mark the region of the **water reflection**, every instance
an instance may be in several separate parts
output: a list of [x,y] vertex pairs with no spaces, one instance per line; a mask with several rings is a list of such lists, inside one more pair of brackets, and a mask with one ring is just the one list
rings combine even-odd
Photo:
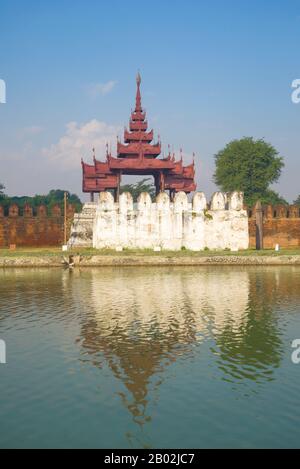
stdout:
[[[89,292],[82,303],[82,294],[73,281],[73,290],[77,303],[81,301],[83,310],[80,339],[84,359],[101,368],[104,362],[108,364],[115,377],[124,384],[126,391],[120,393],[123,402],[131,413],[135,422],[142,424],[150,419],[146,409],[151,395],[164,380],[164,371],[173,362],[195,356],[205,341],[210,344],[211,362],[216,364],[219,376],[236,386],[240,383],[268,381],[272,379],[274,369],[279,366],[282,353],[281,326],[274,309],[279,300],[299,301],[298,279],[289,274],[287,282],[284,270],[279,272],[273,269],[220,268],[140,269],[108,269],[74,272],[77,280],[85,278],[89,285]],[[158,376],[158,382],[152,384]]]
[[[237,444],[259,445],[269,437],[268,445],[280,444],[283,437],[285,446],[291,445],[287,435],[297,434],[299,417],[296,412],[299,381],[290,360],[289,339],[299,335],[300,269],[291,267],[229,267],[171,268],[116,268],[60,270],[35,269],[5,270],[0,272],[0,338],[6,339],[9,346],[9,366],[1,369],[1,424],[7,426],[1,435],[2,441],[31,445],[33,441],[47,444],[51,440],[54,445],[93,445],[138,446],[166,444],[197,445],[199,434],[203,444],[214,446],[226,442],[228,447]],[[262,413],[268,417],[260,421]],[[241,432],[246,438],[240,441]]]
[[281,330],[278,322],[278,318],[274,312],[277,297],[274,283],[278,277],[270,272],[266,275],[261,276],[258,271],[254,276],[249,271],[249,298],[247,307],[243,313],[248,320],[234,328],[231,321],[224,322],[223,327],[216,330],[214,335],[217,347],[213,349],[217,356],[217,362],[219,367],[225,374],[224,378],[230,382],[235,384],[242,383],[244,379],[260,382],[273,379],[274,368],[278,367],[280,363],[280,359],[283,353],[283,348],[281,338]]

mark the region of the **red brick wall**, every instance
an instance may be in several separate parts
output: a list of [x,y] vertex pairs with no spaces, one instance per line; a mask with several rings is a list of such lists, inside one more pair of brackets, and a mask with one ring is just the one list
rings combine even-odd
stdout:
[[[18,247],[37,247],[58,246],[63,244],[64,232],[64,218],[59,206],[55,206],[49,214],[45,206],[38,207],[34,217],[32,208],[28,205],[24,207],[22,215],[16,205],[12,205],[9,209],[8,213],[5,214],[2,206],[0,206],[0,248],[7,247],[14,243]],[[74,212],[73,206],[69,204],[67,212],[67,218],[68,236],[73,218]]]
[[[274,248],[277,243],[283,248],[295,248],[300,247],[300,206],[289,206],[279,205],[275,206],[267,205],[263,207],[263,224],[264,248]],[[255,208],[248,210],[249,222],[250,247],[255,248],[256,244]]]
[[[28,205],[24,207],[22,215],[16,205],[13,205],[9,208],[9,212],[5,216],[3,208],[0,205],[0,247],[7,247],[11,244],[15,244],[19,247],[34,247],[58,246],[63,244],[64,223],[64,219],[59,206],[55,206],[49,214],[45,206],[38,207],[36,215],[34,217],[32,208]],[[268,205],[263,207],[264,218],[263,221],[264,243],[264,248],[274,248],[277,243],[283,248],[295,248],[300,247],[300,206],[282,206],[284,205],[272,206]],[[255,213],[255,209],[248,209],[249,222],[250,247],[255,248],[256,240]],[[67,213],[68,227],[68,237],[74,213],[74,208],[69,204]]]

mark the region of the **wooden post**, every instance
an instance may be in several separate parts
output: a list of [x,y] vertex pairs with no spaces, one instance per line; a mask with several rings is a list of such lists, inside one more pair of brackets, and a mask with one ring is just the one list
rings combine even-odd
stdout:
[[92,202],[93,204],[94,200],[94,194],[92,191],[90,194],[90,202]]
[[162,171],[160,174],[160,192],[164,192],[165,190],[165,179],[164,174]]
[[262,206],[260,201],[257,201],[255,208],[256,210],[256,249],[259,250],[263,249],[263,215]]
[[120,169],[118,176],[118,183],[116,191],[116,196],[115,198],[117,203],[119,202],[120,192],[121,175],[121,170]]
[[64,245],[68,244],[67,243],[67,192],[65,192],[64,195]]
[[158,196],[159,192],[159,182],[157,174],[155,174],[154,177],[155,184],[156,196]]

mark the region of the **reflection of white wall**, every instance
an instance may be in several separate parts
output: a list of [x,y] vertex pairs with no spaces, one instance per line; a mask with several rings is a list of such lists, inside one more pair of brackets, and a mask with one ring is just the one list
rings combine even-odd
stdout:
[[183,192],[177,193],[172,204],[166,192],[159,194],[155,203],[151,203],[143,193],[138,202],[138,209],[134,211],[132,198],[129,193],[123,193],[120,197],[119,204],[115,204],[110,193],[105,192],[100,194],[99,202],[94,223],[93,238],[93,244],[95,248],[113,248],[120,246],[127,248],[148,248],[152,249],[159,245],[162,249],[178,250],[184,247],[191,250],[216,249],[230,249],[235,250],[248,248],[249,241],[247,212],[243,208],[243,193],[235,192],[229,195],[218,192],[214,194],[211,203],[211,210],[207,211],[205,195],[201,193],[195,193],[192,204],[188,202],[187,195]]
[[112,334],[117,326],[129,334],[134,328],[138,330],[140,337],[150,335],[152,330],[167,331],[170,335],[170,327],[174,334],[178,334],[178,341],[183,340],[188,329],[195,334],[199,333],[198,340],[208,332],[208,328],[221,333],[229,324],[232,329],[237,329],[247,321],[246,315],[249,291],[249,279],[247,270],[220,269],[174,269],[167,271],[163,267],[162,270],[143,269],[140,273],[131,269],[125,269],[104,271],[92,270],[91,290],[90,302],[103,336]]
[[186,291],[193,305],[193,309],[197,311],[198,306],[203,304],[203,311],[207,311],[207,318],[210,318],[213,326],[216,331],[222,331],[226,326],[230,325],[232,329],[237,329],[247,321],[247,317],[246,313],[250,286],[248,272],[246,271],[227,269],[225,266],[224,270],[212,270],[203,275],[199,278],[196,276],[187,283],[186,287]]

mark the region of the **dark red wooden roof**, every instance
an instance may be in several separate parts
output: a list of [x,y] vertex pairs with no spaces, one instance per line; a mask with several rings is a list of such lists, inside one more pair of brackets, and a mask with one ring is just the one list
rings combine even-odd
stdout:
[[187,166],[183,166],[182,157],[176,162],[175,155],[171,156],[170,151],[167,158],[159,158],[161,151],[161,142],[153,143],[154,134],[152,130],[148,131],[148,123],[146,119],[146,113],[142,106],[141,94],[140,90],[141,78],[139,73],[136,80],[137,84],[135,108],[131,115],[129,126],[129,130],[125,129],[124,134],[124,144],[118,141],[117,146],[117,158],[112,157],[107,150],[106,161],[102,162],[97,160],[94,156],[92,165],[82,162],[83,178],[83,192],[99,192],[104,190],[117,188],[120,180],[120,174],[135,174],[159,176],[159,180],[163,179],[165,183],[163,188],[178,191],[190,192],[196,190],[196,185],[194,181],[195,171],[194,162]]

